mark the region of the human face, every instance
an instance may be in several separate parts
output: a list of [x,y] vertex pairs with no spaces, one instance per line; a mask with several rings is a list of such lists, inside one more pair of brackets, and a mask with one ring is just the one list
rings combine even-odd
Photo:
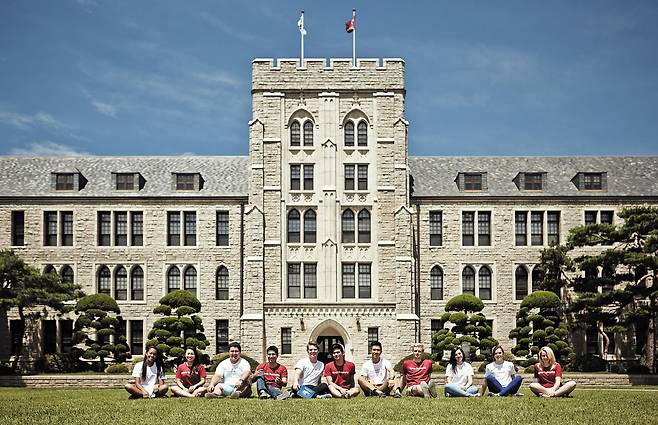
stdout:
[[501,364],[504,362],[503,354],[503,350],[499,348],[494,352],[494,359],[496,363]]
[[188,365],[192,365],[195,359],[196,355],[196,354],[193,350],[189,349],[187,349],[185,353],[185,357],[188,364]]
[[157,350],[151,346],[146,353],[146,361],[149,366],[153,365],[154,361],[155,362],[157,354]]
[[344,358],[344,354],[341,350],[337,349],[335,349],[332,354],[335,362],[341,363],[342,362]]
[[414,347],[413,350],[413,354],[414,360],[418,362],[422,360],[423,355],[424,351],[422,348],[418,347]]
[[267,354],[267,359],[270,364],[274,364],[277,362],[278,356],[275,351],[268,351]]
[[464,356],[461,350],[457,350],[455,353],[455,358],[456,362],[458,365],[462,364],[464,360]]
[[540,361],[543,367],[544,366],[549,366],[550,361],[549,358],[547,354],[543,349],[539,354]]
[[376,363],[378,362],[381,356],[382,350],[379,346],[374,345],[374,346],[371,347],[371,352],[372,360]]
[[236,347],[231,347],[229,350],[229,357],[232,363],[233,362],[234,363],[238,361],[240,357],[240,350]]
[[318,353],[318,349],[316,346],[312,346],[312,345],[307,347],[307,352],[310,360],[313,362],[317,361]]

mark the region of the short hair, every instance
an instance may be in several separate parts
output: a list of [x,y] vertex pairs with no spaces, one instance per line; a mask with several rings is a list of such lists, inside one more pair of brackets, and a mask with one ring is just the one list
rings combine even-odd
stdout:
[[380,350],[383,350],[382,344],[378,341],[375,341],[371,343],[371,348],[375,346],[379,347]]
[[319,350],[319,346],[317,342],[313,341],[309,341],[307,344],[306,348],[308,352],[309,347],[313,346],[317,349]]
[[273,345],[267,348],[266,353],[270,352],[271,351],[275,352],[278,356],[279,352],[279,351],[277,347]]
[[424,345],[421,343],[415,343],[411,346],[412,350],[416,348],[419,348],[424,351]]
[[343,345],[339,343],[336,343],[332,345],[331,350],[332,352],[336,350],[340,350],[342,354],[343,352],[344,354],[344,349]]
[[505,351],[501,345],[497,345],[491,350],[493,356],[498,349],[500,349],[501,350],[503,355],[505,354]]
[[538,354],[538,358],[541,365],[541,354],[543,351],[546,355],[550,363],[551,368],[555,365],[556,361],[555,355],[553,350],[549,347],[548,346],[544,346],[539,350]]
[[241,353],[241,346],[238,342],[234,341],[228,345],[228,349],[230,352],[230,349],[234,347],[237,348]]

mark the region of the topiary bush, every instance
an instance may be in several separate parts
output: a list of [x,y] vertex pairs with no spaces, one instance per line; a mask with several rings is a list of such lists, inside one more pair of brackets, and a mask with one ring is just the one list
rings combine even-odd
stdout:
[[160,305],[152,311],[156,314],[160,314],[164,316],[154,322],[153,326],[148,335],[147,347],[155,346],[174,364],[180,364],[184,358],[185,347],[194,346],[203,363],[209,363],[209,357],[204,352],[209,343],[205,335],[201,317],[197,314],[201,309],[201,304],[194,294],[186,290],[177,290],[166,295],[160,299]]
[[[104,370],[106,361],[124,362],[130,352],[124,335],[117,335],[117,329],[119,321],[120,308],[114,299],[105,294],[92,294],[81,298],[75,306],[75,311],[79,316],[75,323],[73,339],[73,344],[82,344],[85,348],[80,357],[88,360],[99,360],[99,369]],[[111,341],[114,335],[114,342]]]
[[126,365],[122,363],[118,363],[109,366],[105,369],[105,373],[110,374],[126,374],[130,372],[130,371]]

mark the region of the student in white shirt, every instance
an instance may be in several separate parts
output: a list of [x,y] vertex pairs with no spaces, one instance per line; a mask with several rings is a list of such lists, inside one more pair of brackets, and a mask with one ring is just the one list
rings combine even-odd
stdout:
[[492,396],[510,396],[517,395],[522,383],[523,378],[516,374],[516,369],[513,363],[504,360],[504,350],[500,345],[493,348],[494,362],[489,363],[486,368],[484,383],[481,393],[483,394],[486,386]]
[[446,383],[444,387],[444,392],[446,397],[474,397],[479,396],[479,387],[472,385],[473,381],[474,371],[471,365],[465,361],[465,354],[461,347],[457,347],[451,350],[449,363],[446,369]]
[[205,397],[210,398],[229,397],[233,399],[251,397],[251,368],[247,360],[241,357],[241,347],[239,343],[232,341],[229,345],[229,358],[224,360],[218,365],[212,378]]
[[371,360],[367,360],[363,365],[358,378],[358,383],[366,396],[374,396],[385,397],[390,394],[395,386],[393,367],[389,361],[381,356],[382,352],[382,344],[378,341],[371,343]]
[[154,347],[148,347],[145,353],[143,361],[136,364],[133,369],[132,375],[135,379],[134,383],[125,384],[125,389],[131,394],[130,398],[144,398],[161,397],[167,394],[168,386],[165,382],[164,364],[160,350]]
[[[319,347],[316,342],[311,341],[307,345],[307,350],[308,358],[300,359],[296,364],[291,385],[293,397],[299,397],[298,392],[303,385],[314,392],[313,397],[322,396],[327,395],[329,391],[327,384],[320,382],[324,371],[324,363],[318,359]],[[328,395],[329,398],[332,396]]]

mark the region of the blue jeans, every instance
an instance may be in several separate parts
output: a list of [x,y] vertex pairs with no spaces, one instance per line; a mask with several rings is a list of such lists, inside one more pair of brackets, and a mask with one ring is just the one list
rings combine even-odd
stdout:
[[264,391],[268,393],[271,397],[275,398],[281,394],[282,393],[280,389],[274,386],[270,385],[266,385],[264,378],[260,377],[256,380],[256,384],[258,395],[262,391]]
[[520,388],[522,383],[523,379],[520,375],[516,375],[514,379],[506,386],[502,386],[498,380],[494,377],[490,375],[485,378],[487,383],[488,390],[492,393],[500,394],[498,395],[502,396],[506,396],[516,394]]
[[457,384],[449,383],[450,384],[445,384],[444,388],[444,392],[446,396],[459,397],[467,397],[478,393],[478,386],[470,386],[465,390]]

